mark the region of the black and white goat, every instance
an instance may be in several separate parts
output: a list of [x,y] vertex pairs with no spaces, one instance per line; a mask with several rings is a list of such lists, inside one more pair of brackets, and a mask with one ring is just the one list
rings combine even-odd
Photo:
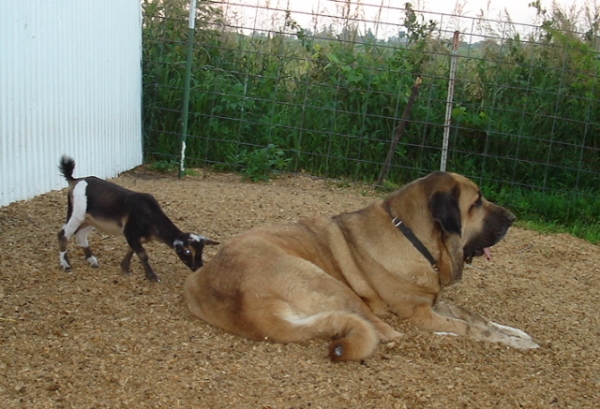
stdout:
[[99,263],[89,247],[88,235],[95,228],[112,235],[123,234],[130,247],[121,263],[121,268],[124,273],[129,273],[131,258],[135,251],[143,266],[146,278],[151,281],[160,281],[149,263],[147,253],[141,244],[153,240],[158,240],[172,247],[180,259],[194,272],[203,265],[202,256],[204,245],[215,245],[219,242],[191,233],[184,233],[164,214],[157,201],[152,195],[132,191],[96,177],[73,178],[75,162],[71,157],[63,156],[58,167],[69,184],[67,221],[58,234],[60,253],[60,264],[66,272],[72,268],[67,255],[68,240],[74,235],[84,252],[85,257],[92,267],[97,268]]

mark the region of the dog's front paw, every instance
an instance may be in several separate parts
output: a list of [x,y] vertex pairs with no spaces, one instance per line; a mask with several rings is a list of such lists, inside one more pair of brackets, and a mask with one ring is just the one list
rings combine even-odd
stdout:
[[537,343],[533,341],[532,337],[523,331],[516,328],[495,323],[496,322],[490,322],[490,323],[498,333],[502,334],[506,338],[502,342],[512,347],[520,349],[535,349],[540,347]]
[[490,322],[491,325],[499,332],[503,334],[507,335],[511,337],[520,338],[524,340],[528,340],[530,341],[533,339],[526,333],[516,328],[499,324],[494,322]]
[[508,337],[508,341],[507,344],[512,347],[520,349],[536,349],[541,347],[537,344],[537,343],[530,339],[526,339],[515,337]]

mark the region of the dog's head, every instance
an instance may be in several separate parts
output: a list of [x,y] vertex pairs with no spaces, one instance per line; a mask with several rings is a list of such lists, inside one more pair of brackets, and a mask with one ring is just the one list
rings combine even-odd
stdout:
[[[407,197],[421,204],[413,206],[413,212],[418,212],[419,217],[412,219],[412,223],[420,222],[430,224],[432,233],[440,243],[442,258],[446,255],[447,272],[448,277],[442,278],[443,284],[449,284],[458,280],[462,277],[462,271],[465,263],[471,263],[474,257],[485,255],[488,260],[491,256],[490,248],[503,238],[516,218],[510,211],[485,199],[477,185],[466,177],[453,173],[435,172],[416,181],[406,191]],[[398,209],[400,215],[403,209]],[[429,216],[429,223],[425,220]]]

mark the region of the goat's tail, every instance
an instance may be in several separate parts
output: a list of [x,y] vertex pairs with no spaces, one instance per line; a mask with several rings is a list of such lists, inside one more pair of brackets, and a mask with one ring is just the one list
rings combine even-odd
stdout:
[[75,163],[74,159],[65,155],[63,155],[60,161],[59,165],[59,169],[61,174],[68,182],[72,182],[74,180],[73,176],[73,172],[75,167]]

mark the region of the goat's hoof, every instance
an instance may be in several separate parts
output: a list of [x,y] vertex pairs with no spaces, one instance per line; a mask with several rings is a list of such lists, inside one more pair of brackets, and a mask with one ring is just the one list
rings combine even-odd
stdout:
[[66,272],[71,272],[72,270],[73,269],[69,266],[67,267],[63,267],[63,271]]
[[92,268],[99,268],[99,266],[98,261],[96,257],[92,255],[86,259]]
[[157,283],[161,282],[160,278],[159,277],[155,275],[156,276],[153,276],[147,277],[148,280],[152,282],[157,282]]

